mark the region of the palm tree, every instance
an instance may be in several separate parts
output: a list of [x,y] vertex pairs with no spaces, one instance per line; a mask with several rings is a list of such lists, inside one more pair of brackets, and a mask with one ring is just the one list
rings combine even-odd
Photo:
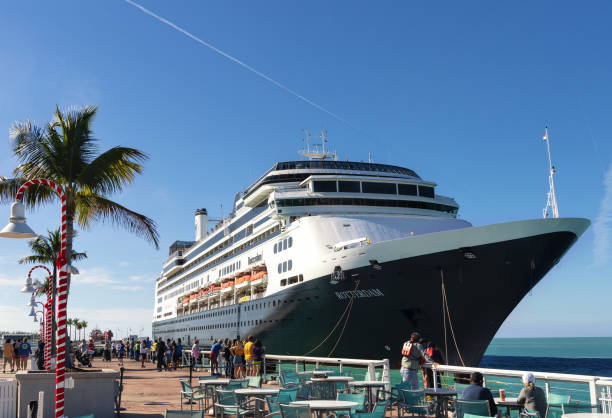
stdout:
[[75,334],[75,339],[72,341],[76,341],[77,339],[77,331],[79,328],[79,322],[78,318],[73,318],[72,321],[72,323],[74,327]]
[[[116,146],[98,155],[96,144],[98,140],[94,138],[91,127],[92,121],[97,112],[97,107],[88,106],[81,109],[75,109],[62,112],[56,107],[53,120],[44,127],[36,126],[29,121],[13,124],[11,134],[13,141],[13,152],[20,163],[13,173],[13,178],[0,177],[0,203],[7,203],[13,200],[18,188],[27,180],[37,178],[46,178],[61,186],[65,194],[67,207],[67,235],[66,262],[71,264],[74,224],[75,220],[82,228],[89,227],[93,223],[99,221],[109,221],[149,240],[158,249],[159,237],[154,221],[111,200],[107,196],[120,192],[144,169],[140,162],[148,159],[147,155],[137,149]],[[56,199],[55,193],[50,187],[43,185],[34,185],[27,189],[23,200],[26,205],[33,206],[51,202]]]
[[72,328],[71,328],[73,324],[73,319],[69,318],[66,321],[66,322],[68,329],[68,334],[69,338],[71,336],[71,332]]
[[83,336],[86,340],[87,339],[87,335],[86,330],[88,325],[87,321],[84,321],[84,320],[80,322],[80,324],[83,330]]

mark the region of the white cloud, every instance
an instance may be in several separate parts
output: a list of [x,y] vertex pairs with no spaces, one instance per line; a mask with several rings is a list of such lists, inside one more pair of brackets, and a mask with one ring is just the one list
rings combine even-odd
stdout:
[[600,205],[600,209],[597,218],[593,224],[594,238],[594,247],[593,251],[594,259],[594,265],[601,266],[608,264],[612,259],[612,163],[606,172],[604,179],[604,195]]
[[0,312],[3,312],[0,316],[0,330],[5,331],[19,331],[38,332],[40,324],[33,322],[32,318],[28,316],[29,308],[26,308],[24,303],[24,307],[20,307],[7,305],[0,305]]
[[138,286],[118,285],[112,285],[111,288],[115,290],[129,291],[133,291],[142,290],[143,288],[142,286]]
[[6,286],[15,287],[19,287],[24,285],[25,281],[25,277],[15,278],[10,278],[4,274],[0,274],[0,286],[2,287]]
[[129,261],[121,261],[120,263],[119,261],[119,266],[122,267],[127,267],[132,265],[133,263]]
[[78,276],[74,276],[73,283],[80,285],[84,284],[88,285],[105,286],[111,289],[125,291],[135,291],[142,290],[143,286],[131,285],[126,285],[126,281],[138,281],[143,279],[145,277],[139,276],[131,276],[127,279],[118,278],[119,276],[104,268],[99,267],[95,267],[87,270],[82,270]]

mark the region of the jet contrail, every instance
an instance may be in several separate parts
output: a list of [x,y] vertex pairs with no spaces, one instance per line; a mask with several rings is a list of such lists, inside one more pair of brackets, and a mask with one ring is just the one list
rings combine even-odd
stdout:
[[240,60],[199,38],[186,30],[166,19],[158,15],[139,4],[131,0],[125,0],[125,2],[139,9],[145,13],[153,17],[163,23],[182,33],[197,42],[203,45],[226,58],[236,63],[273,84],[323,112],[324,112],[341,122],[355,128],[353,125],[338,115],[328,110],[291,89],[279,82],[264,74]]

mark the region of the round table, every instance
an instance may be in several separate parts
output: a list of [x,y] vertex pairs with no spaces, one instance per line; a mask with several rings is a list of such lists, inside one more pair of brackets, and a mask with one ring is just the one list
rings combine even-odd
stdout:
[[509,417],[512,409],[520,410],[522,407],[522,405],[519,405],[517,399],[519,398],[510,397],[506,397],[504,401],[502,401],[500,397],[494,399],[495,402],[498,407],[505,407],[506,409],[506,416]]
[[[222,386],[226,385],[230,383],[230,379],[207,379],[209,380],[205,380],[199,381],[200,387],[204,386],[205,395],[206,394],[208,394],[207,388],[210,386]],[[208,409],[208,396],[205,396],[205,409]]]
[[[257,397],[258,396],[274,396],[279,394],[279,388],[242,388],[238,389],[234,389],[234,393],[250,397],[253,396]],[[256,400],[256,413],[260,414],[265,411],[265,407],[261,400]]]
[[369,380],[367,381],[349,381],[348,384],[354,387],[362,387],[367,388],[367,403],[370,408],[367,410],[371,410],[374,405],[373,398],[373,388],[381,387],[384,388],[387,383],[380,381],[373,381]]
[[312,400],[308,401],[294,401],[289,405],[308,405],[312,412],[313,410],[317,416],[322,412],[328,411],[345,410],[350,411],[351,408],[356,408],[359,404],[356,402],[347,401],[329,400]]
[[354,378],[350,376],[328,376],[330,377],[320,378],[311,378],[310,380],[314,382],[350,382],[354,380]]
[[444,417],[448,416],[448,400],[449,398],[457,396],[457,391],[453,389],[441,388],[424,388],[424,394],[426,395],[433,396],[441,398],[439,402],[436,402],[436,416],[440,417]]

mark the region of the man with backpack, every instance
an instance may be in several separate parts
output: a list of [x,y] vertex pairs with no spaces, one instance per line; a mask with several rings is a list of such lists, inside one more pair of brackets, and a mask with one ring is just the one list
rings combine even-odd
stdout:
[[400,371],[402,376],[402,381],[410,383],[411,390],[416,390],[419,388],[418,379],[418,372],[422,364],[426,362],[428,359],[425,355],[422,347],[419,343],[420,336],[418,332],[413,332],[411,335],[410,340],[404,343],[402,350],[402,358]]

